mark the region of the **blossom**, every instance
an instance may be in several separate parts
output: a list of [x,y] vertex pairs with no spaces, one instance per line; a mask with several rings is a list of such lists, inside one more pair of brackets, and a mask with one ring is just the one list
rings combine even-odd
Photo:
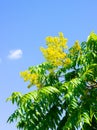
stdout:
[[50,62],[55,66],[61,66],[63,63],[65,59],[66,55],[66,52],[65,54],[64,49],[68,48],[67,47],[66,42],[67,44],[67,40],[68,39],[64,38],[63,33],[59,33],[59,37],[52,37],[50,36],[46,38],[46,40],[47,48],[45,48],[41,47],[40,49],[42,52],[46,60]]
[[76,41],[74,47],[75,45],[75,47],[77,51],[81,50],[81,45],[80,47],[79,41]]
[[67,65],[71,63],[71,62],[70,58],[66,58],[65,61],[66,66]]
[[69,51],[70,51],[71,55],[75,55],[76,53],[81,52],[81,47],[78,40],[76,41],[75,42],[73,46]]
[[25,83],[27,81],[31,81],[29,82],[33,85],[35,85],[39,88],[41,86],[39,80],[39,74],[37,73],[32,73],[32,74],[28,71],[27,70],[23,72],[20,72],[20,76],[24,79]]
[[20,72],[20,76],[24,79],[25,82],[29,80],[31,76],[31,74],[26,70],[27,71]]

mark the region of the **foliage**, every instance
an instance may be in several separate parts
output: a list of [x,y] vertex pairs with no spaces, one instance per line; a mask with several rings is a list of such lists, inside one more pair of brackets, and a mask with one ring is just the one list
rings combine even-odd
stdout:
[[25,81],[29,82],[28,88],[36,85],[37,89],[26,94],[22,94],[19,92],[13,92],[11,96],[7,100],[17,104],[17,110],[9,117],[8,122],[12,122],[17,119],[17,128],[25,130],[75,130],[79,128],[83,130],[96,130],[97,126],[97,35],[92,32],[88,37],[87,41],[81,43],[80,45],[77,40],[71,48],[67,50],[67,40],[60,32],[58,37],[52,37],[50,36],[46,38],[46,42],[47,48],[41,47],[41,50],[46,60],[46,62],[36,66],[31,66],[25,71],[20,73],[21,77],[23,77]]

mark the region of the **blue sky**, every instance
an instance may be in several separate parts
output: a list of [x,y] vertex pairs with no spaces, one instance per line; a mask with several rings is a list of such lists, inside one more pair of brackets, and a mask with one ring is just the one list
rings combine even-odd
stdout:
[[6,123],[7,119],[12,112],[14,111],[16,106],[12,106],[10,102],[6,103],[6,98],[11,95],[11,93],[15,91],[19,91],[23,93],[27,93],[34,88],[28,89],[27,89],[26,85],[28,85],[22,81],[24,80],[20,78],[19,73],[21,71],[25,70],[30,66],[39,64],[44,61],[44,59],[39,49],[40,46],[45,46],[45,37],[50,35],[53,36],[57,36],[59,32],[63,32],[66,38],[68,38],[68,47],[72,46],[75,40],[79,40],[81,42],[87,39],[87,37],[91,31],[93,31],[97,34],[97,0],[79,0],[81,1],[75,0],[72,1],[70,0],[19,0],[0,0],[0,130],[17,130],[15,126],[15,123],[11,124]]

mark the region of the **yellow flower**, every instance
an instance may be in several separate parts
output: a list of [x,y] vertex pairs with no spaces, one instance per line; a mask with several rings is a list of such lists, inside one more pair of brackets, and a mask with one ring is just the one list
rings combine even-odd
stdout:
[[26,70],[27,71],[21,72],[20,71],[20,76],[24,79],[25,83],[26,81],[30,81],[31,84],[36,85],[39,89],[39,86],[41,86],[39,82],[39,74],[35,73],[31,74],[30,72]]
[[25,82],[29,80],[31,75],[27,70],[23,72],[20,72],[20,76],[24,79]]
[[64,64],[65,67],[70,67],[68,66],[72,63],[71,62],[70,58],[66,58]]
[[66,58],[65,61],[66,66],[67,65],[71,63],[71,62],[70,58]]
[[42,86],[40,83],[37,83],[36,85],[39,90]]
[[70,50],[71,55],[75,55],[76,53],[81,52],[81,47],[79,43],[79,41],[75,41],[75,42],[73,46]]
[[93,40],[97,41],[97,35],[93,32],[92,31],[88,37],[87,41],[91,40],[89,39],[95,39]]
[[64,37],[63,33],[61,32],[59,32],[59,37]]
[[54,66],[61,66],[62,65],[64,60],[65,60],[66,54],[64,51],[64,49],[68,48],[67,47],[66,42],[67,44],[67,40],[68,39],[64,38],[63,33],[59,33],[59,37],[50,37],[50,36],[46,38],[47,45],[48,47],[46,49],[42,47],[40,49],[42,52],[47,61],[51,62]]
[[38,74],[33,73],[32,75],[31,73],[30,81],[31,83],[36,84],[37,84],[38,78]]
[[77,42],[76,40],[75,45],[75,49],[80,50],[81,50],[81,47],[78,40]]

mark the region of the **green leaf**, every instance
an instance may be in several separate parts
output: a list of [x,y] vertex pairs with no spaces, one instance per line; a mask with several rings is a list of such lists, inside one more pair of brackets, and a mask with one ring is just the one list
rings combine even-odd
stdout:
[[90,118],[88,112],[84,112],[82,115],[84,122],[90,125],[91,127]]

